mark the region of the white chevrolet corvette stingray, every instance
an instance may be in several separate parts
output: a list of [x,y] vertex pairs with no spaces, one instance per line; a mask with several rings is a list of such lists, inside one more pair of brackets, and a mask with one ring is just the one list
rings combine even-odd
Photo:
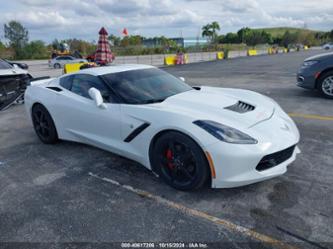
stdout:
[[113,66],[86,69],[57,78],[38,81],[29,86],[25,94],[25,105],[37,135],[43,143],[54,143],[61,139],[89,144],[124,156],[140,163],[157,174],[169,184],[177,189],[186,190],[199,188],[208,181],[216,188],[226,188],[244,185],[268,179],[285,173],[288,165],[294,161],[299,150],[297,144],[300,138],[298,130],[294,123],[278,104],[271,99],[260,94],[246,90],[205,87],[191,87],[182,80],[152,66],[140,65],[117,65]]

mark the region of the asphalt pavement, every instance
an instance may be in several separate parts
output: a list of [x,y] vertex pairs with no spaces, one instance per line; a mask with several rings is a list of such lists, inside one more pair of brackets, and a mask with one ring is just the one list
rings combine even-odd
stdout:
[[[301,89],[295,85],[297,68],[306,57],[323,51],[306,51],[297,53],[238,58],[230,60],[197,63],[163,69],[177,76],[185,77],[187,82],[192,85],[206,85],[220,87],[242,88],[260,92],[273,98],[293,117],[302,134],[299,146],[302,152],[284,175],[267,181],[243,187],[231,189],[212,189],[206,188],[193,192],[183,192],[174,190],[137,163],[110,153],[85,145],[63,141],[55,145],[45,145],[39,141],[25,113],[24,106],[16,105],[0,113],[0,242],[7,242],[10,247],[16,242],[36,248],[38,244],[25,244],[25,242],[53,243],[54,248],[62,248],[65,243],[84,243],[71,245],[98,247],[102,242],[111,247],[111,242],[196,242],[211,243],[220,248],[259,248],[258,242],[273,242],[273,245],[261,244],[260,246],[284,248],[332,248],[333,244],[333,162],[333,101],[321,97],[317,92]],[[35,65],[32,74],[42,74]]]

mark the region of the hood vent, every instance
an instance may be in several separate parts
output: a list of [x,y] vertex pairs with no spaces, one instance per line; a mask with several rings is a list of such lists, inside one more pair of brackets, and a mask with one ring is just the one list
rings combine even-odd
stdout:
[[224,108],[225,109],[240,113],[242,114],[245,113],[252,111],[255,109],[255,106],[252,105],[241,101],[239,101],[235,104]]

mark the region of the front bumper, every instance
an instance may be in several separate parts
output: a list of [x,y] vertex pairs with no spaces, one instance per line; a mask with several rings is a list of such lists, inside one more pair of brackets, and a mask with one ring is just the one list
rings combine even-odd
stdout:
[[308,89],[315,89],[316,87],[316,81],[315,77],[311,75],[311,76],[304,75],[300,73],[298,73],[297,76],[297,86]]
[[[300,138],[298,130],[292,120],[284,114],[281,117],[277,112],[271,119],[261,123],[249,129],[255,129],[257,133],[265,134],[260,140],[258,144],[249,145],[231,144],[220,142],[209,146],[205,149],[210,153],[213,160],[216,174],[216,178],[212,179],[212,188],[228,188],[242,186],[272,178],[284,174],[287,170],[287,166],[296,160],[296,155],[301,152],[297,146],[296,146]],[[256,168],[263,158],[274,153],[283,151],[294,146],[295,146],[291,154],[287,159],[268,169],[259,171]]]

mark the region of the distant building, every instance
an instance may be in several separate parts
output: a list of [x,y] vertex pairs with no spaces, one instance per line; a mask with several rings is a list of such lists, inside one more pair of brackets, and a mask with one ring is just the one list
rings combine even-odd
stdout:
[[[205,38],[200,38],[202,37],[196,38],[182,38],[178,37],[180,38],[168,38],[168,39],[176,42],[179,47],[187,47],[199,45],[204,45],[208,43],[208,40]],[[143,39],[143,44],[144,46],[149,48],[160,47],[162,46],[160,38],[146,38],[148,39]]]
[[[143,39],[143,45],[146,47],[150,48],[157,47],[161,47],[162,45],[161,38],[157,37],[158,38],[151,38]],[[168,39],[176,42],[178,46],[183,47],[184,47],[184,38],[166,38]]]
[[148,48],[158,47],[161,46],[160,40],[156,38],[146,38],[145,40],[144,38],[142,42],[143,46],[144,46]]
[[196,38],[185,38],[184,41],[184,47],[197,46],[198,44],[198,46],[202,45],[206,45],[208,42],[207,38],[198,37]]

